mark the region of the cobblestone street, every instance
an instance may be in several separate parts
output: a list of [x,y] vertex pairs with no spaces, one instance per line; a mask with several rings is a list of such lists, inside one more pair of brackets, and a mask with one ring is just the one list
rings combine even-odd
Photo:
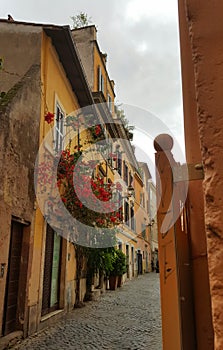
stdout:
[[87,302],[85,308],[77,309],[68,314],[66,320],[59,321],[57,324],[23,341],[20,345],[16,345],[12,350],[45,350],[43,349],[53,350],[74,349],[72,350],[87,349],[107,349],[111,350],[115,349],[122,350],[126,349],[137,350],[145,349],[152,350],[162,350],[160,309],[159,292],[159,274],[153,273],[149,273],[126,283],[122,288],[104,293],[98,301]]

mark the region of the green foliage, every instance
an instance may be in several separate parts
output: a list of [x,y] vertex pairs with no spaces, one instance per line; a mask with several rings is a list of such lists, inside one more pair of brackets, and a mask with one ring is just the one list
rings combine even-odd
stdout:
[[22,86],[22,82],[20,81],[12,87],[7,93],[3,91],[0,95],[0,111],[3,111],[11,102],[16,95],[19,90]]
[[117,276],[122,276],[125,272],[126,274],[126,257],[124,253],[120,250],[115,248],[114,253],[112,260],[112,268],[110,272],[110,275]]
[[126,117],[124,110],[119,107],[121,106],[115,105],[115,112],[117,116],[121,121],[124,128],[127,136],[130,141],[134,140],[133,139],[133,134],[134,126],[130,126],[129,123],[128,119]]
[[87,13],[81,12],[77,15],[69,17],[72,19],[73,23],[73,29],[75,29],[87,26],[91,23],[92,23],[91,19],[92,18],[87,16],[89,15],[85,14]]
[[94,274],[99,272],[102,273],[107,276],[109,275],[118,276],[122,276],[126,271],[126,257],[124,253],[120,250],[114,247],[110,247],[106,248],[89,248],[87,253],[88,259],[88,270],[92,278]]
[[95,275],[94,274],[99,272],[104,274],[105,275],[109,275],[110,272],[113,268],[113,261],[115,252],[115,248],[113,247],[109,247],[107,248],[89,248],[88,253],[88,266],[91,276]]

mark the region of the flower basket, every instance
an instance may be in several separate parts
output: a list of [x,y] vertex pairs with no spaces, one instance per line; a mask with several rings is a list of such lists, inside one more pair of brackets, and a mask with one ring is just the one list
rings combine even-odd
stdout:
[[106,139],[105,138],[104,132],[102,126],[99,124],[96,125],[92,127],[90,127],[91,134],[93,138],[94,141],[98,141]]

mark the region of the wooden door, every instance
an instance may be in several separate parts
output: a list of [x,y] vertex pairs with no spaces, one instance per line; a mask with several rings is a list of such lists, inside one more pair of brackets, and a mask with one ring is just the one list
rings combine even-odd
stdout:
[[137,254],[138,264],[138,274],[142,274],[142,255],[139,251]]
[[19,284],[21,264],[21,257],[23,234],[23,225],[17,222],[12,221],[11,236],[9,253],[8,266],[7,278],[5,298],[4,314],[3,327],[3,335],[6,335],[18,329],[18,317],[17,313]]

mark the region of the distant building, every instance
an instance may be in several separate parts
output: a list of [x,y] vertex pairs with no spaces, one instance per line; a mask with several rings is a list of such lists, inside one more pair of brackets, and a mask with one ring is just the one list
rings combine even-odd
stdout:
[[135,177],[135,188],[136,198],[135,203],[136,221],[137,243],[138,274],[152,271],[151,270],[152,248],[151,234],[150,225],[150,215],[149,217],[150,210],[149,183],[151,176],[147,163],[139,162],[139,176],[136,172]]
[[148,183],[149,201],[149,220],[150,222],[149,226],[150,228],[151,242],[152,258],[155,266],[158,259],[158,231],[157,222],[156,195],[156,188],[151,179]]

